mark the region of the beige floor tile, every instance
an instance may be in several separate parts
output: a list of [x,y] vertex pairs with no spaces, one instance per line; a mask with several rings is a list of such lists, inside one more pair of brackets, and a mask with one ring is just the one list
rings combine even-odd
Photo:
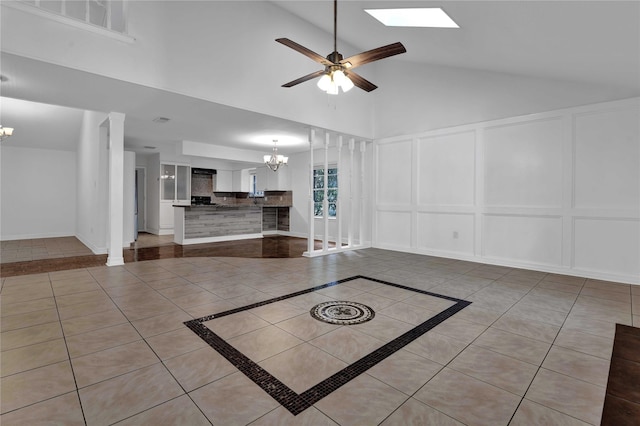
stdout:
[[564,312],[542,307],[543,306],[534,306],[526,304],[523,302],[518,302],[508,311],[509,315],[517,317],[526,321],[534,321],[552,325],[554,326],[561,327],[567,316],[568,312]]
[[494,426],[507,424],[515,411],[520,401],[520,397],[491,385],[445,367],[441,372],[437,374],[434,378],[415,394],[416,399],[450,416],[463,423],[470,425],[487,425]]
[[2,318],[15,315],[30,313],[36,311],[40,311],[55,308],[56,306],[53,296],[39,299],[20,302],[7,303],[3,301],[0,309]]
[[432,311],[440,312],[454,305],[457,302],[455,302],[437,297],[417,293],[409,298],[404,300],[404,303],[416,306]]
[[625,294],[625,300],[623,301],[606,299],[607,298],[600,298],[588,296],[581,294],[576,301],[576,306],[581,307],[590,308],[588,307],[600,308],[604,310],[609,310],[616,311],[622,313],[631,313],[631,298]]
[[303,341],[281,329],[273,325],[266,327],[229,339],[228,343],[253,361],[259,362],[303,343]]
[[497,320],[491,327],[533,339],[549,343],[554,341],[561,327],[536,321],[527,320],[510,314],[506,314]]
[[254,422],[251,423],[251,426],[338,426],[337,424],[312,406],[301,413],[295,416],[289,412],[285,407],[279,407],[263,416]]
[[238,371],[234,366],[215,350],[209,347],[206,347],[163,361],[167,368],[188,393],[191,391],[228,375]]
[[116,305],[110,299],[101,299],[101,300],[77,304],[65,307],[58,308],[60,319],[64,321],[70,319],[94,314],[95,313],[117,309]]
[[563,330],[575,330],[613,340],[615,335],[616,325],[615,321],[604,321],[592,318],[587,314],[578,314],[571,312],[563,326]]
[[0,417],[0,423],[4,426],[19,426],[30,425],[28,426],[49,425],[81,426],[85,425],[83,414],[79,403],[78,394],[74,391],[12,412],[5,414]]
[[509,426],[553,425],[554,426],[589,426],[587,423],[531,401],[524,399],[520,405]]
[[631,297],[631,290],[622,292],[614,291],[610,288],[604,288],[584,287],[580,293],[580,296],[586,296],[590,297],[622,302],[629,302]]
[[576,304],[570,313],[573,314],[587,316],[592,319],[601,321],[619,323],[627,325],[631,324],[631,309],[629,305],[628,313],[590,303],[589,305],[576,302]]
[[385,342],[391,341],[412,329],[416,326],[413,324],[395,319],[379,313],[371,320],[367,322],[350,326],[349,327],[355,330],[366,334]]
[[73,359],[72,363],[78,387],[82,388],[98,382],[142,368],[159,362],[158,358],[145,342],[140,341],[123,345],[98,352]]
[[173,298],[172,301],[174,303],[178,306],[184,309],[190,307],[208,304],[221,301],[222,299],[215,295],[207,291],[202,291],[200,292]]
[[131,297],[114,298],[115,302],[127,318],[132,322],[138,320],[151,317],[169,313],[176,310],[176,305],[159,295],[152,297]]
[[280,406],[275,400],[250,380],[243,374],[238,372],[189,393],[193,400],[214,425],[246,425]]
[[235,284],[237,285],[233,285],[221,288],[214,289],[210,291],[217,296],[223,299],[229,299],[255,292],[254,288],[240,284],[241,285]]
[[43,310],[35,311],[14,315],[3,317],[0,323],[2,333],[3,332],[52,322],[57,322],[59,319],[57,309],[53,308]]
[[162,334],[153,336],[146,339],[147,342],[160,359],[165,360],[201,348],[207,347],[206,343],[190,329],[183,325],[183,327],[179,329]]
[[114,306],[112,309],[107,310],[93,314],[73,318],[62,321],[62,326],[66,337],[89,332],[95,330],[128,322],[125,316]]
[[22,347],[2,352],[1,363],[1,373],[3,377],[24,371],[64,361],[68,359],[67,349],[63,339],[57,339],[45,342]]
[[463,426],[463,424],[425,404],[420,402],[415,399],[411,398],[390,415],[385,421],[381,423],[381,426],[403,426],[412,425],[419,426],[423,425],[452,426]]
[[485,331],[487,327],[483,325],[462,320],[455,317],[451,317],[431,330],[435,332],[466,343],[470,343]]
[[202,293],[203,289],[197,285],[193,284],[187,284],[183,285],[173,286],[166,288],[157,290],[159,293],[171,300],[175,298],[194,294],[198,294]]
[[301,393],[331,376],[346,367],[348,364],[329,354],[309,344],[304,343],[274,356],[261,362],[260,365],[262,367],[297,393]]
[[376,312],[378,312],[398,302],[394,300],[386,297],[385,297],[370,293],[363,293],[357,296],[357,302],[367,305],[371,308]]
[[272,324],[275,324],[305,313],[308,313],[311,306],[307,308],[300,307],[292,304],[287,301],[280,301],[252,309],[251,313]]
[[462,320],[474,323],[483,325],[488,326],[492,325],[501,315],[496,312],[481,308],[473,304],[466,307],[457,313],[456,314],[456,318]]
[[465,342],[455,339],[430,331],[412,342],[405,347],[406,350],[431,360],[442,365],[449,363],[453,358],[467,346]]
[[88,425],[108,425],[142,412],[179,396],[185,393],[162,364],[158,363],[93,385],[79,390],[80,397],[86,420]]
[[352,380],[315,404],[316,408],[342,426],[378,424],[387,417],[408,398],[406,395],[370,376],[364,374]]
[[160,425],[210,426],[210,423],[198,408],[188,396],[184,395],[175,399],[168,401],[141,413],[131,417],[119,423],[118,426]]
[[75,384],[73,374],[70,365],[68,361],[64,361],[33,369],[6,377],[1,380],[1,405],[2,413],[4,413],[60,395],[68,392],[75,391]]
[[99,290],[89,291],[77,293],[70,294],[62,296],[56,296],[56,303],[59,309],[64,308],[70,307],[74,305],[86,303],[97,302],[105,302],[110,301],[109,296],[101,289]]
[[247,311],[244,311],[207,321],[202,324],[217,334],[224,339],[227,339],[259,329],[270,325],[269,323],[254,315]]
[[223,301],[205,304],[196,306],[189,307],[182,309],[194,318],[199,318],[207,316],[218,313],[224,312],[238,307],[236,304],[228,300],[223,300]]
[[588,279],[585,283],[584,288],[592,288],[606,290],[610,292],[618,292],[628,294],[630,289],[630,288],[634,287],[632,285],[607,281]]
[[313,345],[348,363],[352,363],[382,346],[385,342],[351,328],[347,327],[343,327],[336,330],[309,341]]
[[418,325],[424,322],[430,318],[438,314],[441,311],[435,310],[430,310],[417,306],[402,302],[398,302],[394,304],[377,312],[377,313],[414,325]]
[[611,358],[613,346],[613,340],[607,338],[594,335],[571,329],[567,329],[563,328],[558,335],[557,339],[555,340],[554,345],[591,355],[608,360]]
[[578,379],[586,381],[599,386],[606,387],[608,377],[610,361],[580,352],[563,348],[553,345],[541,367]]
[[519,303],[539,308],[548,309],[565,313],[569,312],[573,306],[576,297],[562,292],[551,290],[539,290],[537,293],[533,290],[521,299]]
[[605,388],[579,380],[545,369],[541,368],[526,395],[526,399],[531,400],[545,406],[594,425],[599,424],[601,417],[605,392]]
[[577,285],[557,283],[548,281],[542,281],[535,287],[538,288],[550,289],[576,295],[580,293],[583,285]]
[[47,282],[38,283],[26,284],[18,287],[18,286],[11,287],[6,290],[2,291],[2,303],[4,305],[37,299],[45,298],[54,296],[51,288],[51,284]]
[[366,373],[410,396],[431,379],[443,367],[439,364],[405,350],[400,350],[368,370]]
[[501,330],[491,327],[474,342],[475,345],[486,348],[499,353],[505,355],[539,366],[544,359],[551,345],[550,344]]
[[71,358],[74,358],[140,340],[142,339],[134,327],[128,323],[125,323],[117,325],[103,328],[85,333],[67,337],[66,341],[69,352]]
[[471,345],[458,355],[448,366],[450,368],[515,394],[523,396],[533,379],[537,371],[538,367],[529,363],[473,345]]
[[62,296],[82,292],[101,290],[101,288],[97,282],[93,278],[89,278],[82,281],[66,281],[58,282],[52,281],[53,291],[56,296]]
[[59,322],[49,322],[51,323],[42,324],[1,333],[0,338],[0,346],[2,351],[13,349],[25,346],[62,338],[62,330]]
[[325,323],[312,318],[308,313],[306,313],[278,323],[276,326],[305,341],[307,341],[342,327],[341,325]]
[[184,322],[192,319],[191,316],[179,310],[131,322],[138,331],[145,338],[175,330],[181,329],[185,327]]

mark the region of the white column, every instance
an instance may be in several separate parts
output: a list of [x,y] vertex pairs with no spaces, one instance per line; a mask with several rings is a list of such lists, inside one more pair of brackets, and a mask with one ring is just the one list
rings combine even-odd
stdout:
[[348,246],[351,247],[353,246],[353,231],[355,226],[354,222],[355,216],[355,205],[354,190],[355,186],[354,181],[354,159],[355,139],[351,138],[349,141],[350,161],[349,174],[349,192],[350,212],[348,230]]
[[361,246],[364,245],[364,238],[365,198],[364,194],[365,182],[365,159],[366,141],[360,141],[361,164],[360,171],[361,175],[360,190],[360,201],[359,222],[360,226],[359,233],[359,243]]
[[124,181],[124,124],[125,114],[113,112],[108,115],[109,125],[108,155],[109,159],[109,210],[108,227],[109,231],[108,238],[109,242],[108,251],[107,266],[124,265],[123,250],[123,211],[124,205],[123,201]]
[[307,255],[311,255],[315,248],[314,241],[314,192],[314,159],[313,144],[315,136],[315,130],[310,128],[308,138],[310,155],[309,160],[309,203],[308,226],[309,231],[308,238],[308,242]]
[[343,179],[340,178],[341,164],[341,152],[343,144],[343,136],[339,134],[337,141],[337,157],[338,179],[338,198],[336,201],[336,210],[337,232],[336,249],[341,251],[342,247],[342,218],[343,214],[342,207],[342,202],[344,185],[340,185]]
[[324,230],[322,250],[324,252],[328,251],[329,229],[328,192],[328,156],[330,140],[330,136],[329,132],[325,132],[324,157],[324,173],[323,206],[323,214]]

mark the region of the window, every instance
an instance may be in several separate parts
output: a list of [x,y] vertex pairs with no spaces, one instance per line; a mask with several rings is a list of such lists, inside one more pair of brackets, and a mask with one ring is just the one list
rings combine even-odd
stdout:
[[[316,168],[313,175],[314,187],[313,191],[314,201],[314,215],[317,217],[323,217],[324,213],[323,210],[324,192],[325,168]],[[328,217],[336,217],[336,206],[338,195],[338,168],[329,168],[327,175],[327,190],[328,212]]]

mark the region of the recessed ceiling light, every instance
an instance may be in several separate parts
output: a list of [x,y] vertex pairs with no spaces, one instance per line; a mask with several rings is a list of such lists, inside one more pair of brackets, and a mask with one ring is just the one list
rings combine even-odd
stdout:
[[170,121],[170,119],[165,117],[157,117],[153,119],[153,122],[160,123],[165,123],[169,121]]
[[448,28],[460,28],[441,8],[403,8],[401,9],[365,9],[365,11],[386,26],[407,27],[425,27]]
[[145,150],[146,149],[152,150],[157,148],[153,146],[152,146],[144,146]]

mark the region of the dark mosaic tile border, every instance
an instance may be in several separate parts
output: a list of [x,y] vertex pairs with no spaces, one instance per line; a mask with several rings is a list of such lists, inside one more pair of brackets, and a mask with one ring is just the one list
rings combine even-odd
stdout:
[[[320,400],[418,338],[436,326],[471,304],[471,302],[455,298],[363,276],[359,275],[351,277],[234,309],[188,321],[184,324],[224,357],[249,378],[294,415],[299,414]],[[350,365],[300,394],[297,393],[243,354],[203,324],[207,321],[306,294],[354,280],[364,279],[394,287],[455,302],[457,303],[441,312]]]

